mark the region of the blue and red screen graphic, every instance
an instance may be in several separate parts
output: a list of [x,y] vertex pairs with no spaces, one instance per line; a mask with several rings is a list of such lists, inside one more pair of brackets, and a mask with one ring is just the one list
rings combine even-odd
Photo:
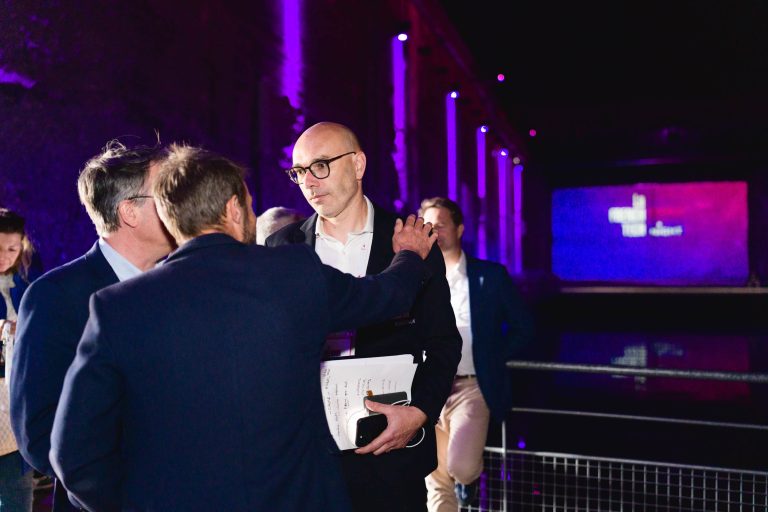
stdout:
[[679,286],[743,286],[749,278],[747,236],[748,228],[747,183],[739,182],[705,182],[670,184],[644,184],[585,187],[554,190],[552,201],[552,271],[561,281]]

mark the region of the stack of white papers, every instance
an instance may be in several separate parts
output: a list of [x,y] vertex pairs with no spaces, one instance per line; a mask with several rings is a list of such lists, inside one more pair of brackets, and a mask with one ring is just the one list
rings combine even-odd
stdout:
[[330,431],[340,450],[356,449],[353,441],[355,432],[349,432],[350,420],[360,416],[365,411],[363,399],[371,393],[376,395],[404,390],[411,399],[411,387],[417,366],[413,361],[413,356],[408,354],[394,356],[344,359],[325,361],[321,363],[321,385],[326,415]]

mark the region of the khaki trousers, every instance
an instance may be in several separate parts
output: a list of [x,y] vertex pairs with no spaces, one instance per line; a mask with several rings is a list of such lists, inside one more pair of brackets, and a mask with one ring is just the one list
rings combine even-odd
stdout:
[[438,468],[426,478],[428,498],[428,511],[433,512],[457,512],[458,505],[454,490],[454,483],[470,484],[480,477],[483,467],[483,452],[487,436],[490,414],[475,377],[455,379],[452,391],[441,413],[436,429]]

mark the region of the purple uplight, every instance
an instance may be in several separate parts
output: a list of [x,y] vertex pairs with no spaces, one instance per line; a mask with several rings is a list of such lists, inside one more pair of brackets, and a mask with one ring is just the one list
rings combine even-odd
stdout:
[[503,73],[499,73],[497,76],[497,81],[500,82],[504,82],[505,80],[505,75]]
[[508,230],[508,208],[509,204],[508,195],[508,150],[502,149],[497,154],[498,195],[499,229],[498,228],[499,244],[499,262],[506,266],[508,263],[509,243]]
[[480,215],[478,219],[477,244],[477,257],[483,259],[487,259],[487,245],[486,222],[487,200],[486,201],[487,186],[486,182],[487,178],[487,173],[486,158],[487,154],[486,147],[486,134],[488,130],[487,126],[483,125],[477,129],[476,134],[477,162],[477,192],[480,203]]
[[455,100],[458,96],[457,91],[451,91],[446,97],[446,135],[447,157],[447,175],[448,189],[447,194],[449,199],[453,200],[458,202],[458,156],[457,133],[457,119],[456,104]]
[[[288,100],[291,106],[298,111],[301,111],[303,86],[303,59],[301,41],[302,28],[301,9],[302,0],[282,0],[282,28],[283,50],[283,63],[281,73],[281,92]],[[286,162],[291,165],[293,144],[283,149]],[[302,128],[304,121],[303,115],[298,115],[293,128],[296,133]]]
[[526,443],[524,439],[523,438],[519,438],[518,440],[517,447],[522,450],[526,448]]
[[534,129],[530,129],[529,132],[529,136],[531,137],[535,137],[537,135],[537,131]]
[[406,109],[406,66],[404,42],[408,37],[402,38],[406,34],[401,34],[392,39],[391,46],[393,94],[393,121],[395,134],[394,147],[392,155],[398,179],[399,205],[398,212],[408,202],[408,183],[407,150],[406,146],[407,134]]
[[487,188],[486,181],[487,172],[486,171],[486,140],[487,126],[482,126],[476,131],[477,163],[478,187],[477,191],[479,199],[484,200],[486,197]]
[[407,34],[403,33],[400,33],[397,37],[398,40],[402,42],[406,41],[408,38]]
[[524,227],[522,215],[522,180],[523,166],[518,164],[513,167],[513,215],[514,257],[513,268],[515,274],[521,274],[523,270],[522,259],[522,236],[524,231]]
[[302,83],[303,65],[301,39],[302,28],[301,23],[301,0],[282,0],[282,30],[284,58],[281,77],[281,92],[287,97],[294,108],[300,108]]

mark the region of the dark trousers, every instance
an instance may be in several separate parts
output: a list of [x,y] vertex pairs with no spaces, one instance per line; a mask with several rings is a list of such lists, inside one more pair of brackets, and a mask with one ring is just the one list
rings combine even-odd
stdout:
[[343,472],[354,512],[426,512],[426,489],[424,477],[405,476],[402,471],[392,470],[377,460],[375,455],[360,456],[352,454],[344,454],[341,458]]
[[58,479],[55,479],[54,483],[53,504],[52,512],[77,512],[81,510],[81,508],[72,504],[69,499],[67,491]]

